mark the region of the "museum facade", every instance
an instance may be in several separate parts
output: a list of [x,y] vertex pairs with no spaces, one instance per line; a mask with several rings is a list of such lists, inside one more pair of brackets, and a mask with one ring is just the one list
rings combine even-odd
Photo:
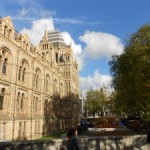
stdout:
[[[70,93],[74,95],[79,95],[78,67],[78,65],[73,55],[72,49],[70,45],[66,45],[63,39],[59,30],[50,31],[46,30],[42,37],[40,42],[38,46],[35,46],[31,43],[27,34],[22,35],[16,31],[10,16],[4,18],[0,18],[0,140],[10,140],[21,139],[21,137],[25,137],[27,139],[35,139],[43,135],[44,109],[45,101],[51,101],[52,96],[56,94],[62,97],[69,95]],[[53,126],[49,127],[52,128]]]

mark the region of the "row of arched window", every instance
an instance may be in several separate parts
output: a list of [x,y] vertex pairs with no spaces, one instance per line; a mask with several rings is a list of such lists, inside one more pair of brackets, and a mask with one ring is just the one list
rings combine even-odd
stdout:
[[[13,33],[11,28],[10,28],[6,25],[4,25],[4,33],[3,31],[4,36],[10,39],[12,39],[12,35]],[[22,46],[22,47],[24,50],[28,50],[29,48],[29,44],[25,41],[23,41]]]
[[22,47],[24,50],[28,50],[29,48],[29,44],[24,41]]
[[43,49],[48,49],[48,44],[43,44],[42,47],[43,45]]
[[[10,59],[10,55],[8,51],[6,50],[8,49],[3,48],[0,55],[0,67],[1,71],[0,72],[1,73],[5,75],[7,75],[8,69],[9,71],[9,67],[8,63],[9,65],[11,61]],[[18,81],[19,81],[23,83],[28,83],[29,76],[27,77],[27,71],[29,72],[28,68],[29,68],[29,66],[28,62],[24,59],[23,59],[20,64],[18,68]],[[34,84],[33,84],[36,89],[40,90],[41,86],[41,81],[42,83],[41,79],[42,73],[40,69],[38,67],[35,71],[34,76]],[[45,89],[44,89],[47,93],[50,89],[50,76],[47,74],[44,82],[45,86],[44,84]],[[54,91],[55,91],[59,90],[56,88],[58,87],[57,84],[58,84],[54,79],[54,85],[55,83],[54,89],[55,87]],[[28,72],[28,76],[29,74]]]

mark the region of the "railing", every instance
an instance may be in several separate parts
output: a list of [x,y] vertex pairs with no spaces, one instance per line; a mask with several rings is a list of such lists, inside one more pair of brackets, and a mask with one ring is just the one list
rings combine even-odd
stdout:
[[[136,136],[126,136],[100,137],[93,137],[79,138],[80,140],[80,145],[82,150],[89,150],[93,149],[98,150],[102,149],[103,150],[124,150],[131,149],[131,150],[135,149],[146,150],[148,149],[148,145],[146,142],[146,135],[140,135]],[[43,150],[47,149],[59,150],[63,147],[65,150],[66,148],[67,140],[65,137],[64,139],[46,140],[36,140],[20,142],[0,142],[0,148],[3,147],[10,149],[27,149],[25,150],[34,149],[38,149]]]

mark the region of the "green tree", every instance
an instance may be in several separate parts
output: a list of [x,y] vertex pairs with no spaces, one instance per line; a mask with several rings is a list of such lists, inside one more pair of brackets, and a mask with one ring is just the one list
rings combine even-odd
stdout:
[[86,97],[87,101],[88,111],[90,115],[95,116],[95,112],[96,113],[102,112],[104,104],[105,106],[107,99],[106,93],[103,91],[103,89],[100,90],[90,90],[87,92],[87,96]]
[[110,62],[109,61],[111,74],[113,77],[113,86],[116,91],[116,98],[115,100],[116,108],[121,111],[128,113],[128,114],[135,113],[135,112],[148,114],[148,113],[150,109],[150,87],[149,89],[150,81],[150,25],[144,25],[144,26],[140,28],[137,32],[132,35],[126,43],[124,51],[124,53],[119,56],[113,56]]
[[[55,130],[59,133],[66,130],[67,129],[74,126],[78,126],[77,125],[79,122],[80,118],[81,106],[81,102],[78,95],[75,95],[71,93],[69,95],[62,97],[58,94],[52,96],[51,103],[46,103],[45,106],[47,107],[48,111],[45,111],[45,116],[49,117],[48,118],[52,116],[46,116],[49,115],[51,113],[55,116],[54,124],[55,126]],[[48,112],[52,110],[53,112]],[[51,110],[49,109],[50,107],[51,109]]]

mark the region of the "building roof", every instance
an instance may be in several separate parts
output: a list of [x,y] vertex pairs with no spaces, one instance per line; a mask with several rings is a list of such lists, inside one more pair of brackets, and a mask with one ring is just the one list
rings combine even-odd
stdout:
[[[52,31],[48,31],[46,32],[47,36],[46,34],[45,36],[50,43],[51,43],[55,46],[56,45],[65,46],[66,47],[67,46],[63,38],[62,37],[61,32],[58,30],[54,30]],[[42,42],[44,38],[44,36],[41,41]]]

